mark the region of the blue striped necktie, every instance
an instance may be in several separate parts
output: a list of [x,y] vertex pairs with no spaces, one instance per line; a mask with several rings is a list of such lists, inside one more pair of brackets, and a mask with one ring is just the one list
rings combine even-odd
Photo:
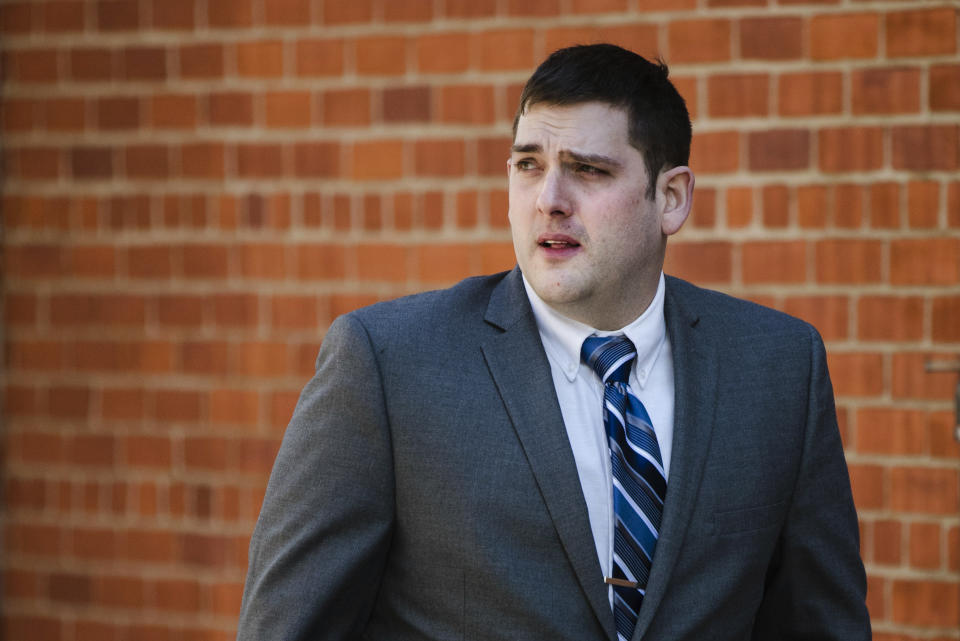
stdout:
[[615,521],[612,577],[605,578],[607,583],[613,585],[614,595],[613,609],[619,640],[630,641],[645,590],[659,533],[666,488],[666,483],[659,445],[648,414],[640,400],[631,394],[628,384],[629,374],[636,352],[631,340],[622,336],[590,337],[585,340],[581,352],[582,360],[595,371],[604,383],[604,422],[611,454]]

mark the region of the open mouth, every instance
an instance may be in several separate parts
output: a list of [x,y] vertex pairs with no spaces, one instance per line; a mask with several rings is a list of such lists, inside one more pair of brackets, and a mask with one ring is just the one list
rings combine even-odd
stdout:
[[550,249],[566,249],[580,246],[578,245],[580,244],[573,241],[559,240],[544,240],[539,243],[540,246]]

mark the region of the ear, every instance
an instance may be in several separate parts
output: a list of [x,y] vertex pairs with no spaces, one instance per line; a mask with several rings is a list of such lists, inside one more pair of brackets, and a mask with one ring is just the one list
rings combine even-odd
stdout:
[[695,178],[691,169],[686,166],[679,166],[663,172],[659,175],[657,183],[657,199],[661,209],[661,226],[663,234],[668,236],[678,232],[686,220],[691,210]]

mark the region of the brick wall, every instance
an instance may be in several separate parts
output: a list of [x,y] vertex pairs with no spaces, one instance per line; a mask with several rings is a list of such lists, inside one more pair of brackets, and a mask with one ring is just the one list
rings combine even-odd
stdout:
[[693,165],[699,179],[693,218],[669,248],[668,271],[775,306],[814,322],[826,339],[862,529],[877,640],[960,639],[960,447],[952,441],[954,373],[925,374],[924,361],[960,354],[960,68],[957,8],[944,0],[4,0],[0,5],[2,49],[4,427],[3,431],[2,628],[5,641],[231,639],[239,606],[248,540],[279,439],[326,327],[336,315],[363,304],[511,266],[504,171],[512,114],[521,84],[538,61],[559,45],[605,39],[666,58],[695,118]]

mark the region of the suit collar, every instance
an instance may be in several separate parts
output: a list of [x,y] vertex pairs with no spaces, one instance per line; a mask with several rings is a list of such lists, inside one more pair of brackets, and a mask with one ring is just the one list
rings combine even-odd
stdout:
[[556,395],[549,366],[519,270],[515,267],[492,292],[485,317],[487,322],[502,331],[482,344],[484,357],[525,453],[557,532],[585,596],[610,639],[616,639],[615,627],[590,527],[587,509]]
[[691,300],[697,290],[692,286],[675,278],[667,277],[665,315],[674,361],[675,395],[675,411],[672,461],[661,530],[646,593],[633,638],[640,639],[653,620],[681,552],[699,488],[712,433],[718,376],[715,350]]

